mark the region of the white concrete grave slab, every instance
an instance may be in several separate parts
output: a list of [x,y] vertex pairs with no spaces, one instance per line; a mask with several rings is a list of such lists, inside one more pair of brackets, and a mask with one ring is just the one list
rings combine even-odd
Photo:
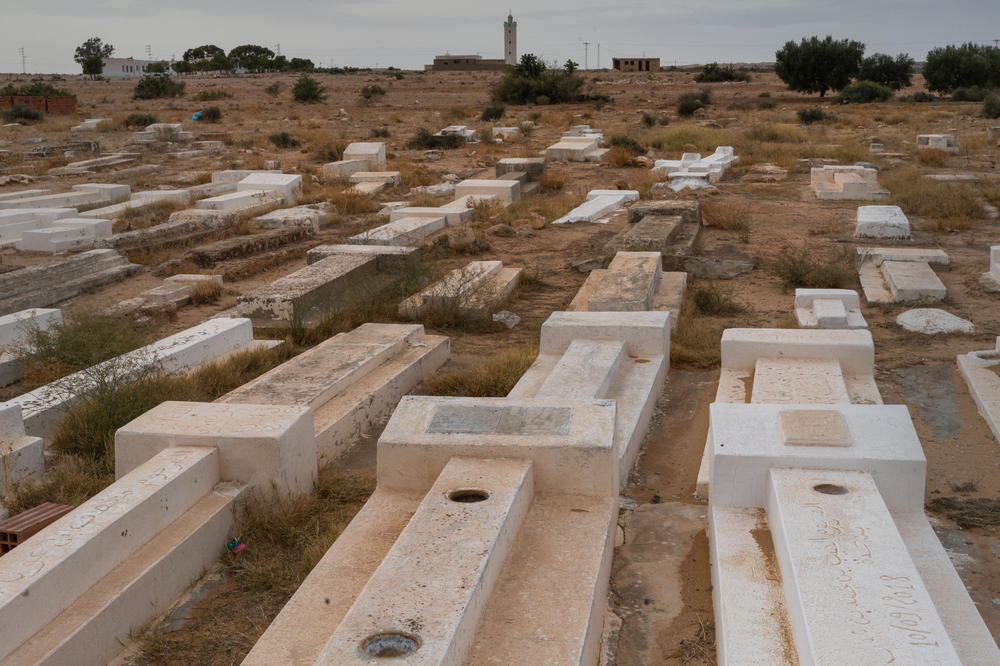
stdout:
[[386,171],[386,153],[385,144],[381,142],[356,142],[348,145],[343,152],[343,161],[350,161],[358,160],[366,162],[367,167],[363,171]]
[[115,435],[115,475],[119,479],[132,472],[164,450],[176,447],[197,447],[217,451],[221,479],[239,482],[265,495],[275,488],[281,493],[300,494],[312,490],[317,474],[317,453],[313,425],[313,411],[307,406],[263,404],[168,402],[162,403],[120,428]]
[[212,172],[211,183],[222,184],[237,184],[249,176],[256,174],[281,174],[281,170],[263,170],[225,170]]
[[958,153],[959,151],[953,134],[919,134],[917,137],[917,148],[921,150],[931,149],[938,150],[950,153]]
[[240,180],[237,185],[237,192],[263,190],[278,193],[284,203],[293,204],[302,196],[302,176],[294,174],[283,174],[253,173]]
[[857,221],[854,238],[899,239],[907,239],[911,237],[909,221],[899,206],[859,206],[857,210]]
[[843,329],[868,328],[860,309],[860,300],[856,291],[847,289],[811,289],[797,288],[795,292],[794,307],[799,328]]
[[810,181],[811,187],[818,200],[881,200],[888,199],[890,195],[888,190],[879,185],[877,179],[878,172],[874,169],[861,166],[825,165],[821,167],[812,167],[810,175]]
[[915,248],[858,248],[858,268],[861,285],[868,303],[931,303],[944,299],[947,294],[946,288],[930,265],[948,266],[949,256],[942,250],[927,250]]
[[447,361],[449,354],[449,341],[447,337],[427,335],[421,325],[381,324],[367,323],[349,332],[336,335],[220,398],[217,402],[229,404],[288,405],[312,408],[316,443],[316,453],[324,464],[342,455],[364,436],[378,433],[401,398]]
[[957,356],[957,363],[960,373],[965,381],[981,415],[987,423],[995,439],[1000,443],[1000,373],[996,369],[1000,364],[1000,336],[998,336],[994,350],[975,351]]
[[521,190],[520,183],[515,180],[465,180],[455,184],[455,198],[486,195],[495,196],[498,200],[512,203],[521,199]]
[[601,223],[601,218],[622,207],[625,203],[638,200],[639,192],[632,190],[592,190],[587,196],[586,201],[572,210],[562,217],[552,221],[552,224],[562,224],[582,222],[594,222]]
[[263,212],[266,208],[279,205],[286,202],[283,194],[275,190],[253,189],[246,189],[199,200],[196,205],[198,209],[251,214],[255,212]]
[[360,172],[356,172],[350,175],[349,182],[355,184],[369,182],[379,183],[389,186],[397,186],[401,184],[401,173],[398,171],[364,171]]
[[401,246],[408,246],[416,244],[428,236],[446,227],[446,219],[444,215],[437,217],[401,217],[391,222],[350,237],[348,241],[351,244]]
[[209,320],[134,351],[101,363],[86,370],[75,373],[0,404],[0,408],[14,406],[21,408],[26,433],[44,438],[49,436],[51,429],[69,406],[103,376],[125,378],[151,366],[162,368],[165,372],[175,372],[191,368],[243,348],[254,346],[252,325],[249,319],[224,319]]
[[[721,343],[721,372],[714,403],[791,404],[882,404],[883,400],[874,378],[874,346],[871,334],[867,329],[728,329],[723,332]],[[695,497],[709,498],[711,471],[711,444],[707,441],[697,479]]]
[[846,657],[854,663],[875,663],[891,658],[900,663],[988,664],[1000,659],[1000,653],[923,512],[926,464],[920,443],[905,406],[839,405],[736,405],[715,403],[711,406],[709,436],[713,453],[709,535],[719,663],[839,663]]
[[402,317],[418,319],[430,312],[455,312],[458,316],[481,318],[489,316],[506,300],[517,286],[522,269],[506,267],[499,261],[476,261],[450,272],[441,280],[421,292],[402,301],[399,306],[399,312]]
[[[449,461],[390,550],[330,638],[316,663],[367,664],[375,657],[410,655],[424,663],[462,663],[470,652],[480,618],[530,506],[533,494],[532,463],[528,460],[486,460],[456,457]],[[485,488],[483,501],[460,499],[471,494],[470,488]]]

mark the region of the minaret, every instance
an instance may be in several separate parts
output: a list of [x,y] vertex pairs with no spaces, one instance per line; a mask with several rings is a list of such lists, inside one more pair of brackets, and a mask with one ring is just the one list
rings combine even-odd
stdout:
[[504,40],[505,44],[504,53],[504,59],[506,65],[517,65],[517,35],[516,37],[517,24],[513,19],[512,15],[510,12],[504,25]]

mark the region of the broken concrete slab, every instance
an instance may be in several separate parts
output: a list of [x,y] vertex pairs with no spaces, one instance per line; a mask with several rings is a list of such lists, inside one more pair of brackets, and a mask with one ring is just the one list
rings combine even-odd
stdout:
[[637,200],[639,196],[638,192],[633,190],[592,190],[587,196],[586,201],[558,219],[552,221],[552,224],[562,224],[582,222],[595,222],[600,223],[600,219],[606,215],[620,208],[627,202]]
[[401,302],[399,306],[399,315],[412,319],[417,319],[430,313],[447,316],[449,312],[461,317],[484,318],[493,313],[510,295],[517,286],[521,272],[520,268],[505,268],[501,261],[476,261],[450,272],[443,279],[421,292]]

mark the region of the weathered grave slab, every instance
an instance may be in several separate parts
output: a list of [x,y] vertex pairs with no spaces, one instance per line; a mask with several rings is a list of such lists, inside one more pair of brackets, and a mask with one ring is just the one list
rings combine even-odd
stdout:
[[369,245],[407,246],[416,244],[425,238],[447,226],[445,215],[438,217],[401,217],[388,223],[353,236],[348,239],[350,244]]
[[237,312],[253,321],[254,326],[266,328],[285,328],[295,325],[313,326],[326,316],[357,301],[366,293],[357,286],[370,281],[376,276],[377,268],[375,257],[368,255],[335,255],[301,269],[239,297],[237,307]]
[[857,223],[854,237],[859,238],[870,238],[907,239],[911,238],[909,221],[901,209],[897,206],[860,206],[857,210]]
[[960,373],[965,381],[981,415],[987,423],[995,439],[1000,443],[1000,373],[995,370],[1000,364],[1000,337],[998,337],[994,349],[957,355],[957,363]]

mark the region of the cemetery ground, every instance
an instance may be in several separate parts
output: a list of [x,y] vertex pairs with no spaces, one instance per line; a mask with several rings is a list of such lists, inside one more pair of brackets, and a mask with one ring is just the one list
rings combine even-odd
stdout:
[[[980,287],[978,275],[988,269],[988,247],[1000,243],[1000,151],[977,104],[944,102],[843,105],[786,91],[773,73],[754,74],[750,83],[712,84],[712,104],[692,118],[677,117],[677,98],[697,86],[688,72],[637,74],[584,72],[593,91],[613,98],[611,103],[513,107],[499,121],[480,121],[496,73],[377,72],[315,76],[328,90],[324,103],[292,103],[293,76],[189,77],[184,98],[133,101],[134,81],[59,81],[78,98],[80,118],[110,118],[84,139],[100,141],[103,152],[123,148],[132,131],[123,126],[129,113],[147,113],[195,132],[227,134],[222,152],[180,160],[153,150],[117,173],[53,177],[45,172],[72,160],[62,156],[0,160],[4,173],[32,175],[32,186],[60,191],[85,182],[126,183],[135,191],[205,183],[219,169],[260,169],[275,159],[285,173],[303,174],[304,203],[327,203],[318,236],[205,269],[185,259],[193,243],[137,251],[128,257],[148,270],[60,304],[69,322],[91,322],[95,330],[79,332],[95,362],[195,325],[236,305],[237,297],[305,266],[307,249],[340,242],[385,222],[377,215],[383,201],[439,206],[451,199],[409,194],[412,187],[438,184],[444,175],[487,178],[498,158],[536,156],[572,125],[586,124],[639,142],[650,161],[732,144],[740,160],[715,187],[676,195],[656,185],[649,163],[617,148],[600,163],[550,161],[538,194],[504,210],[478,205],[470,225],[443,229],[425,241],[422,257],[397,270],[388,286],[371,289],[358,305],[311,330],[277,332],[287,343],[275,351],[197,371],[168,387],[178,399],[210,400],[330,336],[368,322],[396,322],[398,302],[470,261],[496,259],[523,270],[520,286],[504,307],[522,318],[514,328],[444,316],[424,322],[429,333],[450,336],[452,359],[417,392],[462,395],[504,395],[534,358],[541,325],[553,311],[565,309],[592,269],[610,256],[604,245],[629,225],[623,210],[603,224],[547,224],[582,202],[590,189],[638,189],[643,199],[699,198],[704,218],[700,252],[723,276],[688,275],[687,296],[672,341],[670,374],[625,496],[613,571],[611,609],[622,618],[613,664],[707,664],[715,662],[705,504],[692,498],[719,374],[719,342],[723,329],[738,327],[794,328],[793,287],[859,288],[854,250],[859,244],[944,249],[951,267],[938,273],[949,294],[938,306],[975,324],[976,333],[927,336],[902,330],[895,318],[911,306],[887,305],[863,307],[875,344],[876,381],[886,404],[908,404],[928,461],[927,512],[994,638],[1000,636],[1000,447],[979,415],[955,364],[955,355],[991,347],[1000,329],[1000,300]],[[248,505],[243,554],[224,560],[193,588],[189,599],[143,634],[122,660],[131,663],[238,663],[374,488],[374,436],[341,461],[322,470],[315,491],[298,501]],[[810,190],[808,161],[819,157],[841,165],[865,160],[880,167],[879,180],[911,220],[913,241],[860,244],[853,235],[857,202],[818,201]],[[94,314],[161,284],[165,273],[226,273],[222,293],[137,326],[128,316],[109,320],[130,335],[100,334]],[[339,159],[347,142],[385,141],[390,169],[401,171],[403,184],[381,191],[374,199],[345,192],[348,183],[326,179],[321,165]],[[106,454],[66,459],[63,478],[19,491],[24,507],[44,500],[79,503],[113,479]],[[429,152],[405,147],[419,128],[517,126],[527,120],[537,127],[504,143],[482,142]],[[27,138],[63,143],[79,119],[49,116],[39,124],[0,128],[0,139],[19,151]],[[18,383],[0,390],[1,401],[75,370],[55,349]],[[955,134],[959,154],[916,150],[916,134]],[[176,209],[166,205],[117,223],[116,232],[162,223]],[[0,272],[49,261],[49,256],[0,249]],[[191,123],[191,114],[211,105],[222,111],[219,123]],[[796,111],[819,106],[831,117],[801,126]],[[924,175],[974,173],[979,182],[937,182]],[[249,221],[196,244],[251,233]],[[280,150],[268,138],[285,131],[301,145]],[[375,84],[386,92],[365,101],[360,89]],[[764,163],[787,173],[762,177]],[[136,174],[137,164],[157,164],[160,168]],[[167,389],[146,386],[154,401]],[[885,145],[883,153],[869,153],[873,141]],[[26,186],[0,185],[0,195]]]

